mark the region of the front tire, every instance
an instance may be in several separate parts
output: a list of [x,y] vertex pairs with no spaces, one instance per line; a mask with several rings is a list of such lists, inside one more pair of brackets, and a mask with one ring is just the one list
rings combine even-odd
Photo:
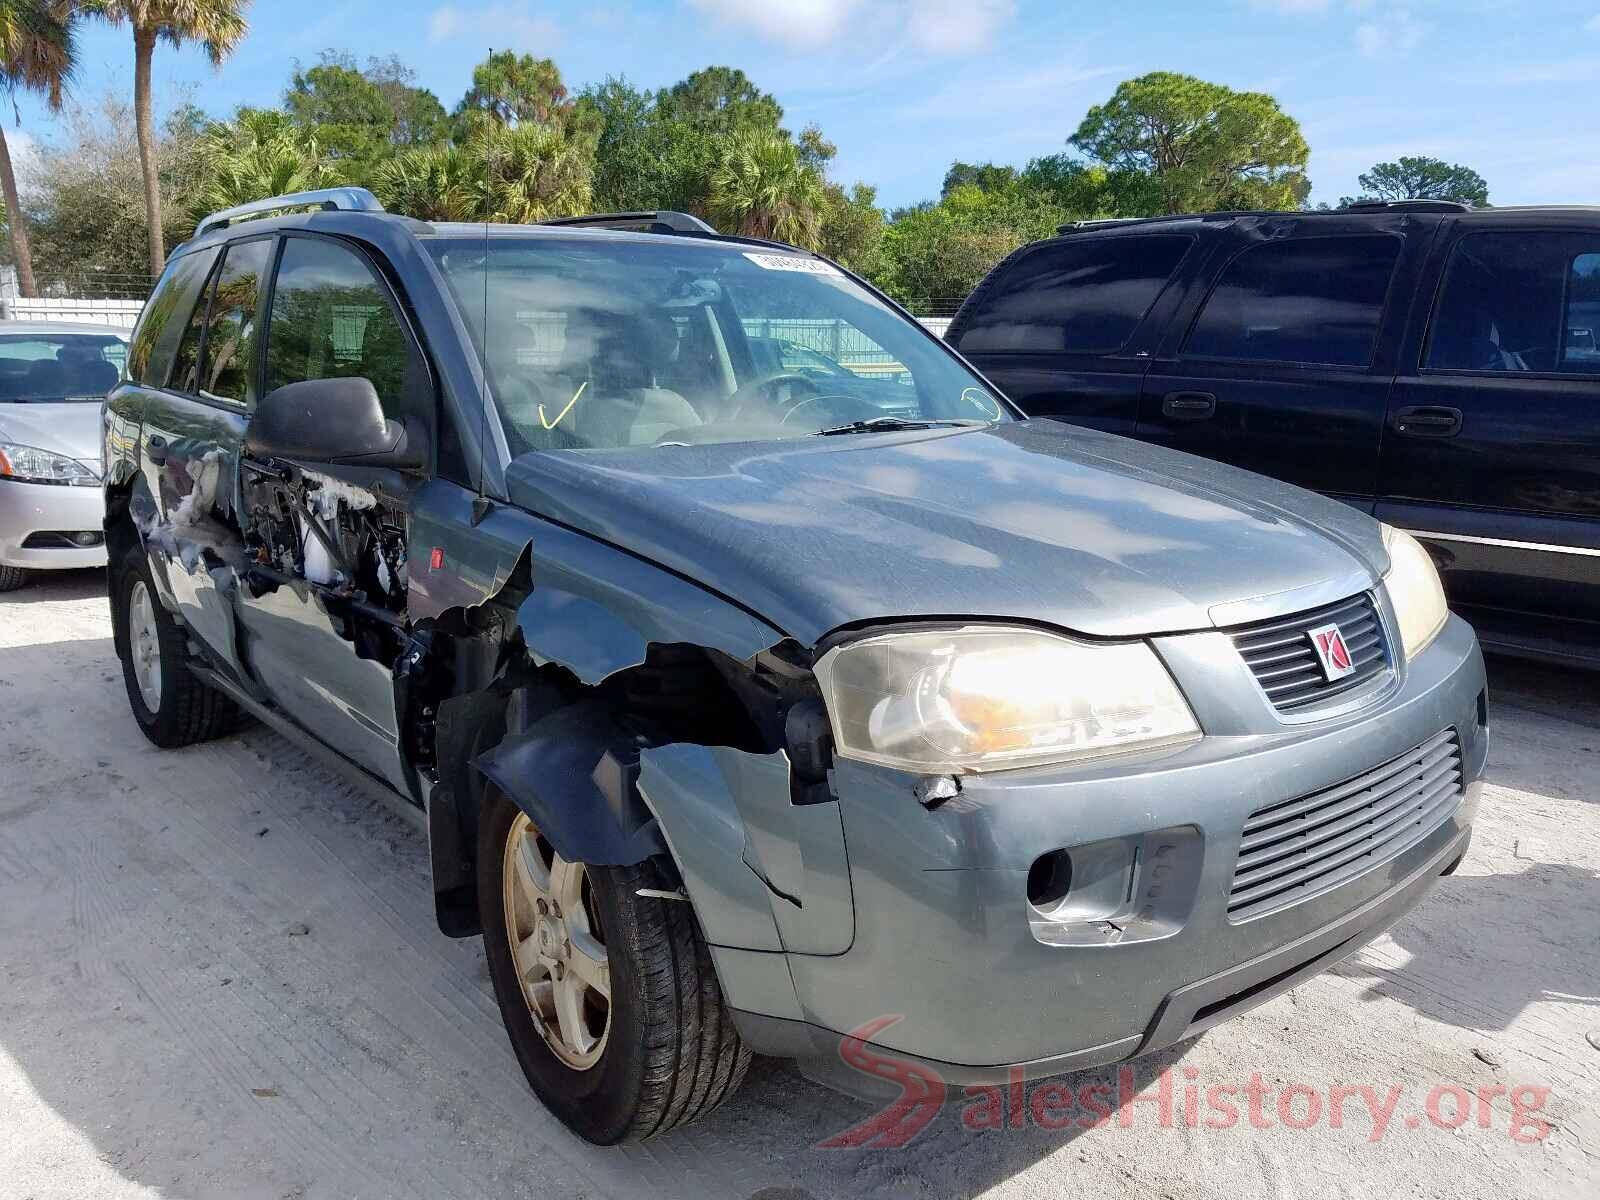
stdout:
[[27,582],[28,576],[24,569],[6,565],[0,565],[0,593],[15,590],[23,586]]
[[119,645],[124,648],[123,671],[130,707],[141,730],[154,745],[165,749],[176,748],[215,738],[240,727],[241,712],[228,698],[201,682],[188,669],[187,637],[160,602],[143,555],[133,555],[115,580],[115,619],[121,624]]
[[638,896],[638,889],[663,887],[653,866],[599,867],[564,862],[531,822],[500,790],[490,788],[480,822],[477,860],[479,905],[489,969],[511,1045],[536,1095],[572,1130],[594,1144],[607,1145],[654,1136],[710,1112],[738,1090],[751,1060],[723,1000],[713,964],[688,902]]

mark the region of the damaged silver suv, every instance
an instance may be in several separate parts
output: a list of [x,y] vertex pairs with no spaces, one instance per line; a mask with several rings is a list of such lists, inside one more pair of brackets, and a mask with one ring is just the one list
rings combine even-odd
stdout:
[[823,259],[787,246],[720,236],[681,213],[628,214],[518,227],[430,224],[385,214],[365,191],[344,189],[274,199],[211,216],[173,256],[143,315],[105,415],[107,530],[115,637],[135,721],[157,746],[185,746],[258,718],[419,813],[429,836],[438,922],[449,936],[481,935],[512,1047],[541,1100],[582,1136],[602,1144],[656,1134],[708,1112],[735,1092],[754,1053],[793,1057],[813,1076],[859,1091],[885,1055],[954,1084],[1080,1069],[1167,1047],[1290,987],[1376,936],[1465,854],[1487,747],[1484,667],[1471,629],[1447,612],[1433,563],[1411,538],[1337,502],[1205,460],[1020,414],[961,359],[870,286]]

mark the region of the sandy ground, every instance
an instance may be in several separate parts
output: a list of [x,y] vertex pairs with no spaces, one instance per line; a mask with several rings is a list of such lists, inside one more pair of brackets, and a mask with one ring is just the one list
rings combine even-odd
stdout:
[[[821,1150],[814,1145],[870,1111],[804,1081],[789,1064],[763,1064],[731,1105],[692,1129],[636,1147],[602,1152],[575,1141],[530,1096],[503,1039],[478,940],[448,941],[433,928],[424,838],[411,824],[341,784],[265,730],[177,753],[154,751],[129,718],[98,574],[68,576],[0,598],[0,1197],[615,1197],[1054,1196],[1595,1196],[1600,1192],[1600,976],[1600,686],[1592,676],[1495,663],[1491,787],[1468,861],[1391,934],[1328,974],[1138,1071],[1141,1088],[1169,1068],[1177,1108],[1165,1126],[1155,1104],[1131,1105],[1131,1127],[967,1131],[955,1106],[904,1150]],[[1284,1128],[1271,1095],[1261,1110],[1274,1127],[1189,1128],[1182,1089],[1245,1082],[1253,1072],[1276,1093],[1298,1082],[1326,1097],[1332,1084],[1403,1090],[1381,1139],[1360,1100],[1345,1105],[1343,1127]],[[1545,1089],[1541,1119],[1511,1138],[1513,1089]],[[1430,1088],[1467,1088],[1470,1120],[1453,1131],[1454,1093],[1426,1109]],[[1311,1102],[1302,1095],[1289,1115],[1304,1122]]]

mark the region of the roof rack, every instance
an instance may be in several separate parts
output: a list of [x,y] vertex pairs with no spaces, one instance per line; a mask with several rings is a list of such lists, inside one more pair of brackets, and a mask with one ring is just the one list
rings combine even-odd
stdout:
[[210,214],[197,224],[194,237],[198,237],[215,229],[224,228],[239,220],[264,213],[297,208],[314,208],[324,210],[369,212],[385,212],[383,206],[369,190],[360,187],[346,186],[287,194],[254,201]]
[[717,231],[705,222],[688,213],[668,210],[655,210],[552,218],[537,223],[549,226],[588,227],[641,232],[703,234],[716,235]]
[[1340,211],[1350,212],[1371,211],[1425,212],[1465,212],[1472,211],[1472,205],[1462,202],[1439,199],[1404,199],[1395,201],[1373,200],[1358,200],[1343,207]]

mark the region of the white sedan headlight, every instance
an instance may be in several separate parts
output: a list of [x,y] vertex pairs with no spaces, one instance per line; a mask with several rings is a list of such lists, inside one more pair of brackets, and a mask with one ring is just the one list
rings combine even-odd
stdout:
[[0,441],[0,478],[7,478],[22,482],[91,486],[100,483],[100,476],[75,459],[32,447]]
[[1021,627],[971,626],[960,628],[883,633],[828,650],[815,668],[831,720],[838,755],[928,773],[965,773],[1072,760],[1187,742],[1201,734],[1188,705],[1154,652],[1144,643],[1091,644]]
[[1383,581],[1398,620],[1401,640],[1408,662],[1429,646],[1442,629],[1448,616],[1448,609],[1438,572],[1426,549],[1414,538],[1402,530],[1384,525],[1383,535],[1390,557],[1390,568]]

